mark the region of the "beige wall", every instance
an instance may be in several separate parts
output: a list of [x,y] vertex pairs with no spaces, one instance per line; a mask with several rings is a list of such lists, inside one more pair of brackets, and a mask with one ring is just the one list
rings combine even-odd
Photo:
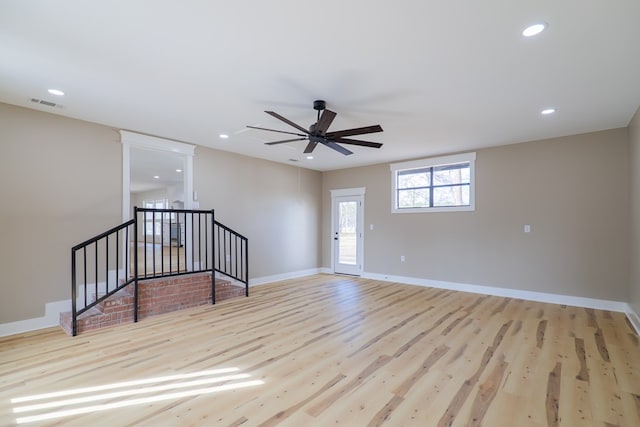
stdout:
[[70,247],[119,223],[121,218],[121,146],[118,133],[107,127],[22,108],[0,104],[0,242],[0,324],[44,316],[45,303],[70,299]]
[[194,159],[194,189],[198,194],[200,207],[208,209],[214,207],[217,220],[248,237],[250,246],[249,269],[251,278],[270,276],[316,268],[320,265],[320,233],[319,228],[321,213],[321,173],[300,168],[201,147],[197,147]]
[[[264,277],[330,265],[330,188],[366,187],[366,224],[375,224],[375,230],[365,232],[365,272],[547,292],[631,302],[640,312],[640,270],[630,259],[628,247],[635,261],[640,245],[640,172],[640,120],[638,112],[630,128],[480,150],[477,154],[477,193],[475,213],[390,214],[390,172],[387,164],[321,173],[197,146],[194,162],[194,188],[198,193],[201,208],[215,207],[218,220],[250,237],[251,278]],[[69,247],[121,222],[121,146],[118,132],[107,127],[0,103],[0,201],[0,324],[43,316],[45,303],[70,298]],[[522,233],[523,224],[532,224],[532,234]],[[629,238],[629,223],[633,225],[634,239]],[[406,255],[406,263],[400,263],[399,255]],[[629,159],[629,137],[631,141],[631,163]]]
[[[629,260],[628,247],[629,201],[628,137],[626,128],[594,133],[478,150],[476,164],[476,210],[472,212],[414,214],[391,214],[391,185],[389,165],[379,165],[328,172],[323,174],[323,267],[330,267],[330,189],[366,186],[365,209],[364,272],[561,294],[624,301],[628,299]],[[523,233],[524,224],[531,224],[531,234]],[[400,263],[400,255],[405,255],[406,262]],[[369,224],[374,224],[374,231],[369,230]]]
[[[70,247],[121,222],[121,146],[118,132],[107,127],[22,108],[0,104],[0,139],[2,150],[0,158],[0,240],[0,324],[44,316],[45,303],[70,299]],[[321,212],[321,173],[214,150],[198,147],[194,160],[194,185],[199,194],[200,207],[204,209],[215,208],[217,219],[250,238],[250,276],[254,278],[318,268],[320,261],[319,225]]]
[[631,178],[630,182],[631,214],[630,276],[630,290],[629,301],[636,314],[640,317],[640,262],[637,261],[640,259],[640,107],[631,122],[629,128],[630,150],[630,172]]

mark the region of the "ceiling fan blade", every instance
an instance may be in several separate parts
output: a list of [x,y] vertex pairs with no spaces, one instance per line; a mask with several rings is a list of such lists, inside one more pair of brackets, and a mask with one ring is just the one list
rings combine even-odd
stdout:
[[260,130],[264,130],[268,131],[281,133],[294,135],[301,136],[306,136],[305,134],[295,133],[286,131],[282,131],[273,129],[264,128],[260,127],[252,126],[247,125],[246,127],[248,128]]
[[332,149],[341,153],[341,154],[348,155],[353,154],[353,152],[339,145],[332,141],[326,140],[322,143]]
[[378,148],[382,147],[382,143],[371,142],[351,139],[341,138],[336,138],[331,141],[341,143],[355,145],[374,148]]
[[289,120],[275,112],[271,111],[264,111],[268,114],[284,122],[306,134],[309,134],[309,131],[306,129]]
[[315,129],[320,135],[324,135],[336,116],[336,112],[324,109],[322,114],[317,123]]
[[372,125],[374,126],[369,126],[331,132],[326,133],[325,136],[328,138],[337,138],[349,136],[367,134],[372,133],[383,132],[383,128],[379,125]]
[[306,147],[304,151],[305,154],[308,154],[313,152],[318,142],[310,141]]
[[284,143],[298,141],[305,140],[308,138],[294,138],[296,139],[280,140],[281,141],[266,142],[265,145],[272,145]]

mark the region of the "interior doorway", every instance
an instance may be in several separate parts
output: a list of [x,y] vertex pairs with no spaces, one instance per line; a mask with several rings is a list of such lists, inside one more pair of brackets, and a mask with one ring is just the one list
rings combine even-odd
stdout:
[[[132,219],[134,205],[140,208],[163,209],[193,209],[198,207],[193,195],[193,164],[194,146],[178,142],[120,130],[123,150],[122,181],[122,222]],[[192,225],[189,216],[178,212],[164,212],[160,214],[146,213],[137,219],[139,223],[137,240],[138,244],[134,244],[133,236],[129,236],[129,242],[123,242],[123,254],[128,250],[139,252],[137,270],[145,275],[159,265],[167,264],[176,266],[176,272],[183,271],[188,265],[192,265],[193,254],[183,248],[190,243]],[[127,274],[131,274],[133,266],[127,265]],[[177,258],[183,259],[181,270]]]
[[[123,150],[122,181],[123,186],[122,197],[122,220],[126,221],[132,218],[133,211],[132,194],[138,194],[143,191],[152,191],[165,192],[167,201],[167,208],[194,209],[193,184],[193,158],[195,146],[179,142],[126,131],[120,131]],[[166,197],[153,197],[154,200],[161,200]],[[152,199],[150,193],[148,199]]]

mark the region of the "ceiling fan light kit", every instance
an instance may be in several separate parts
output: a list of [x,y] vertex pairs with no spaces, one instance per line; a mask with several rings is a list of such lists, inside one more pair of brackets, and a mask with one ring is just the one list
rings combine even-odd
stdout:
[[310,126],[308,130],[301,126],[272,111],[264,111],[268,114],[298,130],[300,132],[291,132],[252,126],[247,126],[248,128],[268,131],[298,136],[294,138],[264,143],[267,145],[272,145],[297,141],[307,140],[309,141],[303,153],[308,154],[312,153],[317,145],[321,144],[338,152],[345,155],[351,155],[353,152],[339,144],[347,144],[373,148],[380,148],[384,144],[380,143],[350,139],[345,137],[372,133],[383,132],[382,126],[378,125],[328,132],[328,129],[335,118],[337,114],[335,112],[326,109],[326,102],[323,100],[315,100],[313,103],[313,108],[318,111],[317,121]]

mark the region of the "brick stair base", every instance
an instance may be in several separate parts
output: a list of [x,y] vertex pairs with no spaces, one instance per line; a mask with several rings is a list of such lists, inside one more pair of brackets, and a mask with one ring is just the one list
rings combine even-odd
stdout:
[[[139,283],[139,302],[138,321],[147,317],[211,303],[211,275],[206,273],[148,280]],[[81,315],[77,321],[77,334],[124,323],[133,323],[134,302],[133,286],[128,286]],[[245,286],[237,286],[226,280],[216,279],[216,302],[245,295]],[[72,335],[72,320],[71,312],[60,314],[60,325],[67,334]]]

